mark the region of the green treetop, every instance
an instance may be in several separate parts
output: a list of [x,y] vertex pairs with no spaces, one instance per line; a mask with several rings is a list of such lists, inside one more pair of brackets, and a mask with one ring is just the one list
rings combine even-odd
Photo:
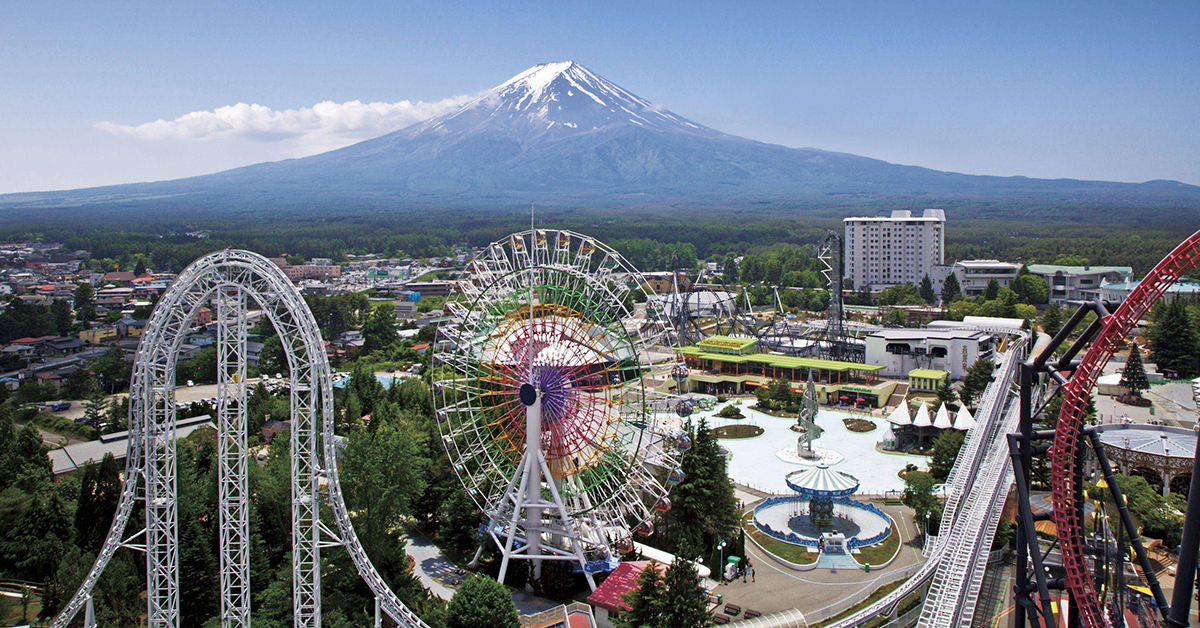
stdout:
[[490,578],[476,575],[470,578],[460,586],[447,606],[446,628],[479,628],[485,626],[499,628],[518,628],[520,624],[518,612],[508,589],[498,582]]

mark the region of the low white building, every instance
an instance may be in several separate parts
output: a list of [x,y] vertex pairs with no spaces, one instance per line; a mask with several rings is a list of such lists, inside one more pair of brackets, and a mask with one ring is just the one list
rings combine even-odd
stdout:
[[[1128,278],[1124,280],[1111,282],[1106,280],[1101,283],[1100,290],[1100,298],[1105,301],[1122,302],[1136,288],[1140,281]],[[1200,282],[1184,279],[1167,288],[1162,297],[1164,301],[1171,301],[1177,298],[1181,298],[1188,302],[1200,302]]]
[[1128,266],[1073,266],[1042,264],[1031,264],[1027,267],[1032,274],[1040,276],[1047,280],[1050,290],[1050,302],[1058,304],[1073,301],[1088,301],[1100,298],[1100,287],[1103,282],[1116,282],[1132,275],[1132,268]]
[[933,369],[949,372],[952,379],[960,379],[965,376],[968,369],[978,358],[992,355],[994,348],[993,335],[987,331],[947,328],[905,329],[881,329],[866,337],[866,363],[885,366],[880,374],[885,377],[898,378],[907,378],[909,373],[916,369]]
[[974,297],[983,293],[990,281],[995,280],[1001,286],[1009,286],[1018,275],[1021,264],[989,259],[987,260],[962,260],[950,265],[941,265],[933,267],[930,274],[935,291],[940,294],[945,281],[952,272],[958,280],[962,294],[968,297]]

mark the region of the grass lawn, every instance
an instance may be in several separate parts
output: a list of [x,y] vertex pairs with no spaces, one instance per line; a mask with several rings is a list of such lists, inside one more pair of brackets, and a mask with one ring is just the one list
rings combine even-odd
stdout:
[[900,535],[895,523],[891,523],[891,533],[884,542],[873,546],[860,549],[860,553],[855,555],[855,559],[861,564],[881,565],[889,560],[896,552],[900,544]]
[[30,423],[47,431],[85,441],[96,440],[99,436],[99,430],[87,425],[61,416],[42,413],[39,413]]
[[719,439],[727,439],[748,438],[761,435],[765,432],[762,427],[754,425],[729,425],[710,429],[710,433],[715,437]]
[[815,563],[819,557],[819,553],[811,553],[805,547],[780,541],[760,531],[752,522],[753,512],[752,510],[743,515],[742,522],[745,533],[761,546],[767,552],[789,562],[800,565],[805,565]]
[[872,604],[900,586],[906,581],[903,579],[889,583],[878,588],[871,594],[857,604],[836,615],[817,624],[812,628],[820,628],[834,623],[842,618],[854,613],[863,608]]

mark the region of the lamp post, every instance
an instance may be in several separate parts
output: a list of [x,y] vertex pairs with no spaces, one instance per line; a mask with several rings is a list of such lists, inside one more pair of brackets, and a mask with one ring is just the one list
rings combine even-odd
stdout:
[[724,558],[723,551],[727,545],[727,541],[722,540],[717,547],[719,554],[719,560],[717,565],[714,566],[719,570],[718,576],[723,580],[725,579],[723,575],[724,562]]

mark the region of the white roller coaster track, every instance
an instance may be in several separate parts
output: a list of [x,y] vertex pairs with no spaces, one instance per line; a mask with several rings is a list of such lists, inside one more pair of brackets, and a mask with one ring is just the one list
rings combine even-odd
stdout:
[[[82,584],[51,625],[55,628],[65,628],[79,611],[85,608],[85,624],[93,625],[91,594],[102,572],[119,547],[146,551],[148,628],[177,628],[182,624],[179,612],[179,562],[175,452],[175,367],[180,346],[199,308],[216,300],[218,333],[218,413],[221,568],[221,626],[249,626],[249,591],[247,581],[245,403],[246,386],[245,315],[251,302],[261,308],[281,337],[290,369],[291,411],[293,602],[294,626],[316,628],[321,625],[320,549],[343,546],[376,599],[375,625],[380,626],[384,614],[402,628],[421,628],[426,625],[402,604],[376,571],[356,536],[340,490],[334,443],[333,399],[330,369],[319,329],[300,294],[276,265],[259,255],[245,251],[227,250],[203,256],[185,269],[160,299],[141,339],[131,381],[128,450],[124,480],[117,511],[104,544]],[[127,536],[126,529],[137,501],[145,504],[145,527]],[[320,504],[327,504],[336,522],[336,531],[320,522]]]
[[[944,532],[925,548],[927,560],[912,577],[874,603],[831,624],[826,628],[854,628],[878,616],[890,613],[899,602],[932,580],[919,621],[921,626],[961,626],[970,624],[990,547],[1009,484],[1009,459],[1005,435],[1015,428],[1016,412],[1008,409],[1012,394],[1012,380],[1025,355],[1026,339],[1020,338],[1010,345],[985,392],[977,415],[978,425],[970,431],[947,480],[948,497],[940,527]],[[794,611],[784,611],[741,622],[737,625],[752,628],[794,624]]]

